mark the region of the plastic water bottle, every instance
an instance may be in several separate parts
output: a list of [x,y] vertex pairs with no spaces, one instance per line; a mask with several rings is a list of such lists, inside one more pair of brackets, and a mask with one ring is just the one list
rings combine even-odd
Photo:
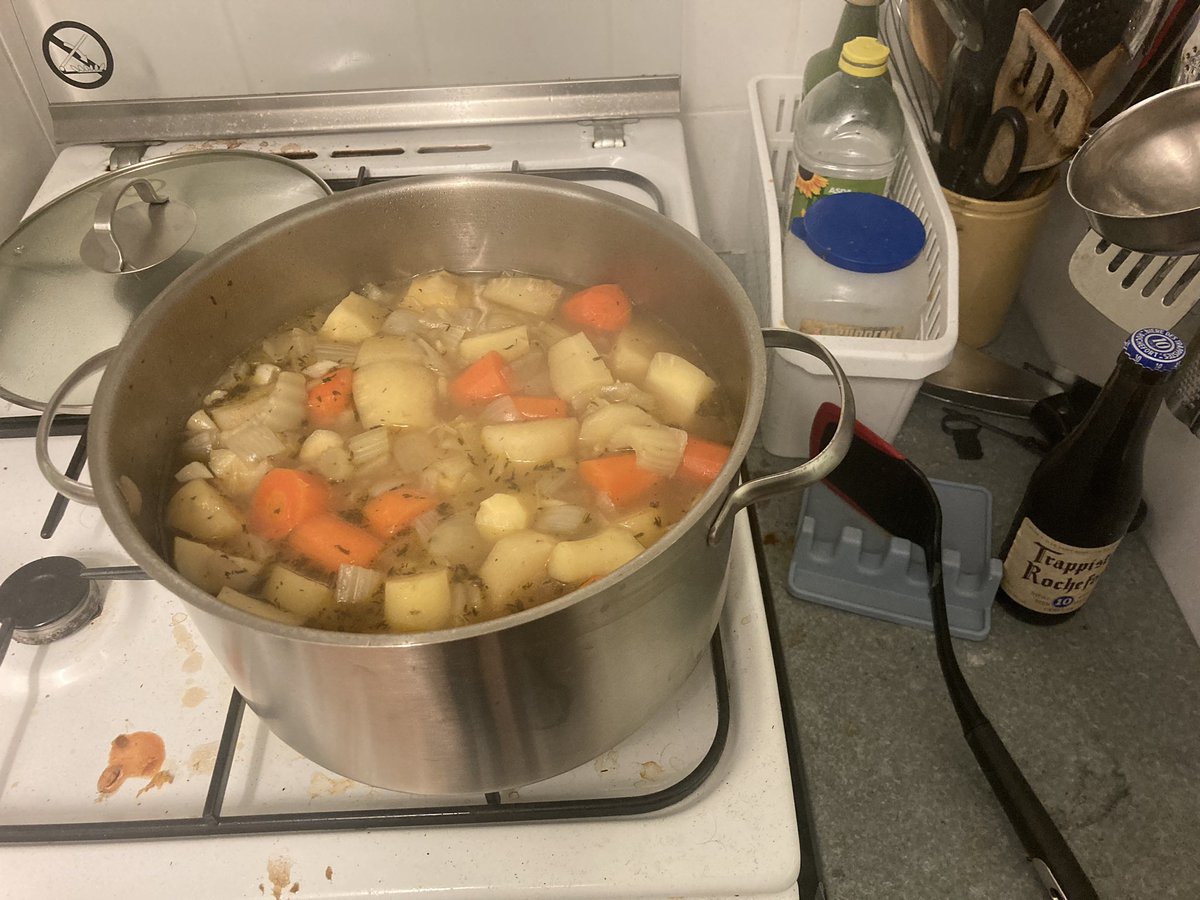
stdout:
[[888,48],[873,37],[858,37],[843,45],[837,73],[816,85],[800,104],[795,122],[793,144],[796,171],[789,220],[804,216],[811,205],[827,195],[851,191],[883,194],[901,150],[905,124],[899,103],[890,83],[882,77],[887,70]]

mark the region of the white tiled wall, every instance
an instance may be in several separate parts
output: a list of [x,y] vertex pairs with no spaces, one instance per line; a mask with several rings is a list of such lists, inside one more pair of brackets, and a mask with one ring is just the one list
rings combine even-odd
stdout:
[[[0,174],[0,239],[7,236],[15,226],[48,169],[54,157],[49,131],[49,120],[45,100],[33,79],[32,63],[22,41],[11,5],[0,3]],[[32,90],[26,92],[26,85],[32,85]]]
[[[690,139],[703,236],[718,250],[745,250],[750,153],[746,84],[751,75],[798,71],[809,55],[829,40],[844,0],[398,0],[360,0],[332,5],[324,0],[223,0],[201,4],[145,3],[132,6],[125,0],[12,0],[21,27],[4,30],[35,63],[33,86],[52,102],[60,102],[482,83],[673,73],[682,75],[685,131]],[[114,75],[104,87],[89,91],[71,87],[54,77],[41,58],[40,39],[49,25],[62,20],[81,21],[96,29],[113,49]]]

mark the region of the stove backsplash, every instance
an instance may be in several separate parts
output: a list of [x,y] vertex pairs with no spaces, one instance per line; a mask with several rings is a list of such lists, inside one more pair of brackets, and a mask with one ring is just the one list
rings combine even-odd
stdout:
[[[340,5],[311,0],[227,0],[197,4],[131,3],[126,0],[11,0],[20,27],[0,29],[0,40],[28,74],[25,88],[44,115],[47,105],[120,100],[513,82],[674,73],[682,76],[684,121],[703,237],[718,250],[740,252],[748,246],[749,174],[753,168],[746,84],[753,74],[795,72],[831,37],[842,3],[830,0],[624,0],[365,0]],[[65,62],[79,39],[85,60]],[[88,67],[103,66],[108,55],[108,79]],[[60,68],[80,70],[56,74],[46,55]],[[97,38],[65,22],[87,26]]]

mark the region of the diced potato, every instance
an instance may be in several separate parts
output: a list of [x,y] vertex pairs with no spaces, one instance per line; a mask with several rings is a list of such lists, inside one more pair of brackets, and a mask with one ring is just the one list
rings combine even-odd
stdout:
[[532,277],[505,275],[490,279],[483,288],[482,295],[486,300],[541,317],[548,317],[555,307],[563,292],[563,288],[554,282]]
[[316,615],[333,604],[334,597],[333,590],[325,584],[302,575],[284,566],[276,564],[269,570],[263,591],[267,599],[278,606],[306,620]]
[[356,370],[353,382],[353,399],[363,425],[367,427],[382,425],[427,427],[435,423],[435,407],[437,396],[437,378],[432,372],[420,365],[399,360],[384,360]]
[[167,504],[166,517],[168,526],[202,541],[220,541],[240,532],[244,524],[242,516],[234,504],[224,496],[207,480],[193,480],[182,485]]
[[527,529],[530,524],[530,514],[529,505],[519,495],[508,493],[496,493],[481,502],[475,518],[475,523],[478,530],[488,541],[495,542],[506,534]]
[[248,462],[232,450],[222,448],[211,451],[209,466],[215,477],[216,487],[226,496],[241,499],[251,495],[261,480],[272,467],[268,461]]
[[421,475],[422,486],[434,493],[444,496],[450,496],[480,487],[481,483],[478,471],[465,451],[453,451],[443,455],[426,468]]
[[217,595],[217,599],[241,610],[265,619],[291,625],[302,625],[305,621],[302,616],[278,608],[261,600],[246,595],[229,587],[223,587]]
[[716,382],[695,365],[675,354],[659,352],[652,358],[643,383],[645,388],[658,399],[660,415],[667,424],[686,427],[694,417],[699,407],[712,393],[716,386]]
[[348,344],[358,344],[377,333],[388,314],[387,308],[354,292],[350,292],[329,314],[319,332],[319,336],[322,340]]
[[452,597],[447,569],[442,568],[434,571],[411,576],[388,578],[385,584],[383,608],[385,619],[392,630],[400,632],[420,632],[448,627],[451,623],[452,611]]
[[462,279],[445,271],[439,271],[412,279],[402,301],[404,306],[417,310],[422,310],[441,307],[464,307],[472,305],[473,292],[469,284]]
[[640,554],[644,547],[628,530],[613,527],[581,540],[559,542],[550,553],[548,561],[548,573],[552,578],[568,584],[606,575]]
[[520,531],[503,537],[496,543],[480,568],[479,575],[486,588],[485,600],[494,612],[499,612],[505,601],[524,589],[540,582],[546,577],[546,565],[556,541],[549,536],[533,531]]
[[391,360],[398,360],[416,363],[422,363],[425,357],[421,347],[405,336],[386,334],[378,334],[364,340],[360,346],[354,361],[354,367],[360,369],[373,363]]
[[489,454],[519,463],[544,463],[559,457],[571,456],[575,448],[579,425],[575,418],[559,418],[499,424],[484,426],[481,430],[482,444]]
[[618,334],[610,358],[612,369],[619,379],[640,383],[644,377],[651,361],[656,352],[675,348],[677,342],[670,337],[665,330],[651,322],[636,319]]
[[461,360],[465,363],[473,363],[491,351],[495,351],[508,362],[514,360],[529,352],[530,344],[527,325],[519,325],[513,327],[464,338],[459,344],[458,350]]
[[176,536],[174,540],[173,565],[184,577],[205,591],[215,594],[223,587],[228,587],[241,591],[249,589],[255,582],[262,568],[261,564],[252,560],[231,555],[204,544]]
[[332,448],[345,448],[345,442],[342,436],[336,432],[323,429],[316,429],[304,441],[299,450],[298,457],[302,463],[314,464],[328,450]]
[[585,415],[581,422],[579,434],[579,444],[585,455],[593,456],[614,450],[627,448],[611,445],[612,438],[623,427],[639,425],[648,426],[657,424],[655,419],[641,408],[630,403],[613,403],[604,405]]
[[607,366],[585,334],[580,332],[551,346],[547,354],[551,384],[555,393],[561,398],[570,402],[579,394],[615,382]]
[[661,510],[649,507],[645,507],[626,515],[614,523],[614,526],[625,529],[644,547],[648,547],[654,544],[666,531],[668,527],[664,521]]

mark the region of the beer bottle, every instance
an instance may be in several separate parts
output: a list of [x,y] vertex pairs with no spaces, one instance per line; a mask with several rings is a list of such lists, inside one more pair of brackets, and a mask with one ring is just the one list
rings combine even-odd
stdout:
[[1086,603],[1136,513],[1142,491],[1143,454],[1149,431],[1163,400],[1171,376],[1184,357],[1185,345],[1176,335],[1163,329],[1144,328],[1129,336],[1113,372],[1081,423],[1041,461],[1031,478],[1000,554],[1003,561],[1003,578],[997,595],[1003,606],[1016,617],[1035,624],[1057,624],[1071,617]]

